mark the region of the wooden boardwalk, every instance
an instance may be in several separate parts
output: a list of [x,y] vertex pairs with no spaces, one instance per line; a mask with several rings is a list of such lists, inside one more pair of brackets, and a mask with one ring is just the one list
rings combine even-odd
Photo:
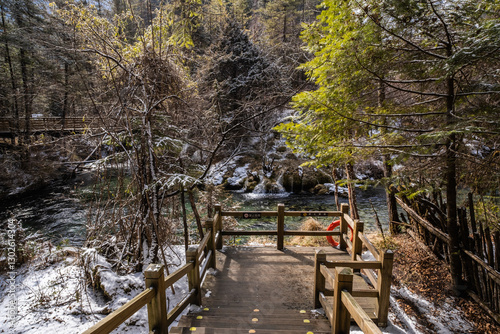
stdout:
[[[312,333],[316,334],[331,333],[330,321],[318,312],[312,311],[314,307],[313,291],[314,283],[314,255],[316,250],[323,249],[327,255],[327,261],[348,261],[351,256],[346,252],[329,247],[290,247],[282,251],[269,247],[225,247],[217,256],[217,272],[206,276],[203,288],[202,310],[198,313],[191,313],[181,318],[177,328],[172,329],[171,333],[282,333]],[[370,317],[375,317],[376,298],[355,297]],[[369,289],[368,285],[362,277],[354,274],[354,289]]]

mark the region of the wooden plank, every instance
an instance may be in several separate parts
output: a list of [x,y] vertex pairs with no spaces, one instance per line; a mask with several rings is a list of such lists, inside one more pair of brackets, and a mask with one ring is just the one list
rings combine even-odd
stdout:
[[125,304],[110,314],[93,326],[82,333],[85,334],[105,334],[109,333],[115,329],[139,310],[152,300],[156,293],[154,288],[150,288],[142,292]]
[[199,245],[197,249],[197,254],[199,257],[202,252],[203,252],[207,245],[209,240],[211,237],[211,229],[210,232],[208,230],[207,232],[202,240]]
[[210,250],[207,254],[203,263],[201,264],[200,269],[200,279],[202,283],[209,265],[211,262],[211,258],[213,255],[212,250]]
[[474,261],[478,264],[482,266],[488,273],[488,274],[491,278],[493,280],[498,284],[500,284],[500,273],[499,273],[488,264],[476,255],[471,252],[467,250],[461,250],[466,254]]
[[249,230],[245,231],[241,230],[225,230],[220,232],[223,235],[230,236],[243,235],[250,236],[261,235],[265,235],[272,236],[277,235],[277,231],[275,230]]
[[352,292],[353,278],[353,274],[352,269],[348,268],[335,268],[335,274],[336,278],[334,286],[333,306],[334,320],[332,324],[332,333],[338,334],[343,333],[348,333],[350,326],[350,320],[351,318],[347,309],[342,301],[342,291]]
[[372,254],[375,258],[375,259],[379,260],[380,258],[380,254],[378,250],[376,248],[367,238],[363,232],[359,232],[358,235],[362,241],[363,243]]
[[345,234],[341,237],[343,237],[348,247],[348,248],[352,250],[353,249],[353,245],[349,238],[347,234]]
[[333,286],[335,281],[335,273],[330,270],[323,264],[321,264],[320,267],[320,271],[323,276],[327,279],[328,279],[329,283]]
[[320,297],[319,300],[321,305],[325,312],[325,314],[332,323],[333,320],[333,306],[332,304],[328,302],[328,300],[323,293],[320,293]]
[[194,267],[194,263],[192,262],[188,262],[173,273],[169,275],[165,278],[165,287],[167,288],[176,282],[182,277],[191,271]]
[[347,215],[344,215],[344,218],[348,224],[351,228],[353,231],[355,226],[355,222],[349,215],[345,214]]
[[377,287],[377,278],[374,273],[372,269],[362,269],[362,273],[366,275],[371,283],[374,287]]
[[279,250],[283,250],[284,246],[284,204],[278,204],[278,208],[277,229],[277,249]]
[[150,264],[144,272],[146,288],[155,287],[155,294],[152,300],[147,305],[148,322],[149,330],[151,331],[156,329],[159,334],[168,334],[168,326],[166,322],[167,311],[166,306],[166,296],[165,291],[166,289],[164,279],[164,266],[160,264]]
[[196,292],[193,288],[172,310],[168,313],[167,318],[167,323],[169,327],[189,304],[195,302],[196,298],[195,297]]
[[[345,218],[350,216],[348,215],[349,209],[349,205],[345,203],[341,203],[341,210],[342,214],[340,217],[340,228],[341,236],[345,234],[347,234],[348,224]],[[339,248],[342,250],[346,250],[347,246],[347,245],[344,238],[340,236],[339,244]]]
[[285,216],[296,217],[340,217],[342,213],[339,211],[285,211],[284,214]]
[[285,230],[283,235],[298,236],[339,236],[341,232],[333,231],[313,231],[293,230]]
[[390,302],[390,289],[392,281],[392,276],[394,253],[390,250],[388,250],[383,253],[381,257],[382,267],[379,271],[378,279],[377,281],[378,285],[376,287],[379,292],[377,317],[378,317],[378,325],[383,327],[387,326],[388,320],[388,313]]
[[396,197],[396,199],[399,204],[411,217],[417,221],[422,225],[431,233],[442,240],[443,241],[449,244],[450,240],[449,235],[440,230],[436,228],[430,223],[426,220],[421,217],[411,208],[403,202],[400,198]]
[[487,312],[489,316],[493,318],[499,325],[500,323],[500,314],[494,312],[478,297],[475,293],[471,291],[467,291],[468,294],[480,305],[483,310]]
[[328,261],[324,264],[327,268],[344,267],[349,267],[353,269],[381,269],[382,265],[383,264],[379,261]]
[[276,211],[248,211],[244,212],[240,211],[222,211],[220,216],[227,216],[234,217],[243,218],[244,214],[260,214],[261,217],[274,217],[278,216],[278,212]]
[[321,306],[319,302],[319,294],[325,290],[325,279],[321,271],[321,267],[322,263],[326,261],[326,253],[322,250],[317,250],[315,253],[314,268],[314,272],[313,295],[313,304],[315,308],[319,308]]
[[352,294],[353,297],[373,298],[378,298],[379,296],[379,291],[375,289],[356,289],[358,290],[353,290],[351,294]]
[[341,300],[347,309],[349,313],[363,332],[367,334],[383,334],[380,330],[354,298],[349,292],[343,291],[341,293]]

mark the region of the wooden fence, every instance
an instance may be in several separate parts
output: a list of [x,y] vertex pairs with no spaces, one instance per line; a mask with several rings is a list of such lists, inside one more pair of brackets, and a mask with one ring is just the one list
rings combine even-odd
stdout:
[[[352,257],[352,261],[327,261],[325,252],[318,251],[315,258],[314,301],[315,307],[323,307],[332,325],[332,333],[349,333],[349,321],[345,320],[351,316],[365,333],[381,333],[373,321],[377,322],[379,326],[387,326],[390,300],[390,290],[394,255],[392,251],[381,252],[368,240],[363,231],[363,223],[352,220],[348,215],[341,222],[341,231],[345,231],[348,225],[353,229],[353,242],[351,243],[346,233],[342,233],[341,240],[343,239],[349,248]],[[352,290],[352,269],[362,271],[375,289],[364,289]],[[376,298],[374,317],[370,317],[366,313],[352,297],[372,297]],[[361,254],[364,245],[371,252],[376,261],[364,261]],[[328,303],[327,296],[333,296],[333,305]],[[332,286],[333,290],[326,290],[326,281]],[[376,275],[375,270],[379,271]]]
[[[500,239],[498,230],[491,237],[488,226],[484,228],[480,222],[476,222],[472,194],[469,194],[469,220],[467,216],[467,208],[458,209],[459,233],[461,237],[460,250],[463,272],[463,279],[468,288],[467,293],[500,325]],[[447,232],[445,211],[440,209],[437,205],[427,200],[410,202],[397,198],[398,203],[407,214],[414,231],[410,233],[422,240],[432,253],[441,257],[449,263],[449,248],[450,238]]]
[[0,132],[7,133],[14,133],[18,131],[22,133],[29,129],[31,133],[53,131],[81,131],[90,127],[93,120],[88,118],[80,117],[68,117],[64,118],[56,117],[42,117],[40,118],[31,118],[27,121],[26,119],[0,118]]
[[[349,246],[353,261],[329,262],[321,258],[322,253],[316,254],[316,268],[322,268],[321,273],[338,285],[335,295],[342,301],[342,306],[330,308],[324,301],[320,302],[325,308],[330,319],[342,317],[352,316],[361,328],[368,333],[380,333],[377,327],[352,297],[365,296],[377,298],[377,318],[379,325],[386,326],[387,320],[392,269],[392,252],[381,253],[371,244],[363,233],[363,223],[352,220],[348,213],[348,206],[343,204],[340,211],[284,211],[284,204],[279,204],[276,211],[259,211],[245,212],[223,211],[220,205],[215,205],[215,217],[205,222],[206,233],[198,247],[189,249],[186,253],[186,264],[165,278],[163,265],[152,264],[144,271],[146,289],[124,305],[84,332],[84,334],[105,334],[110,333],[147,304],[149,329],[150,333],[168,333],[168,328],[189,304],[202,305],[201,287],[208,268],[216,268],[216,251],[223,247],[223,236],[240,235],[277,235],[277,249],[284,249],[284,236],[290,235],[311,236],[340,236],[340,249],[346,250]],[[340,217],[340,232],[328,231],[292,231],[283,229],[285,216],[309,216]],[[259,230],[255,231],[223,230],[223,217],[243,217],[248,218],[277,217],[277,230],[268,231]],[[371,290],[355,290],[348,293],[341,290],[348,286],[349,274],[344,270],[333,277],[326,268],[337,268],[341,266],[362,269],[376,288]],[[189,285],[189,293],[167,314],[165,290],[187,274]],[[371,251],[377,261],[362,261],[361,254],[363,244]],[[315,298],[327,292],[324,286],[325,278],[322,283],[319,278],[315,283]],[[348,225],[352,228],[354,237],[352,243],[348,237]],[[379,270],[378,277],[372,271]],[[315,300],[315,306],[319,303]],[[352,274],[350,279],[352,284]]]
[[[217,240],[221,238],[220,233],[216,233],[213,224],[213,220],[208,220],[205,224],[206,230],[206,234],[197,248],[189,248],[186,254],[186,264],[181,267],[176,271],[164,278],[164,265],[150,264],[144,272],[146,289],[124,305],[84,332],[83,334],[107,334],[114,330],[144,306],[147,305],[149,329],[150,333],[160,334],[164,334],[168,333],[168,328],[172,323],[186,308],[190,304],[201,305],[201,285],[208,268],[215,268],[216,265],[215,252]],[[171,311],[167,313],[166,306],[166,295],[165,290],[171,286],[187,274],[189,286],[189,292]],[[217,214],[214,218],[218,219]]]

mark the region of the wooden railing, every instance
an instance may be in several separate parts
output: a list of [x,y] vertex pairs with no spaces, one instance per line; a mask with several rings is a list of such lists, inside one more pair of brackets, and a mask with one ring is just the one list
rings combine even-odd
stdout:
[[[332,328],[345,328],[346,324],[336,325],[332,319],[346,318],[352,316],[365,333],[381,333],[375,325],[352,297],[377,297],[377,318],[379,325],[386,326],[389,302],[390,282],[392,271],[392,252],[381,253],[371,244],[363,233],[363,224],[350,218],[347,205],[341,205],[341,211],[284,211],[284,204],[279,204],[277,211],[245,212],[223,211],[220,205],[215,205],[215,217],[205,222],[206,233],[199,245],[195,248],[190,247],[186,253],[186,264],[173,273],[164,278],[164,265],[150,264],[144,272],[146,289],[121,307],[84,332],[84,334],[107,334],[118,327],[141,308],[147,304],[149,329],[150,333],[168,333],[168,328],[189,304],[201,305],[202,298],[201,287],[208,268],[216,268],[216,250],[223,248],[223,235],[277,235],[277,249],[284,249],[284,236],[291,235],[316,236],[340,236],[340,249],[351,249],[352,261],[331,262],[326,260],[326,256],[323,252],[316,253],[315,268],[315,307],[323,306],[332,323]],[[286,216],[313,216],[340,217],[340,232],[328,231],[307,231],[285,230],[284,220]],[[240,231],[223,229],[222,220],[224,216],[252,218],[269,217],[277,217],[277,229],[270,231]],[[165,290],[187,274],[190,292],[167,314]],[[361,269],[366,273],[375,288],[370,290],[352,290],[352,277],[345,270],[340,271],[339,267],[349,267],[356,270]],[[371,252],[378,261],[362,261],[361,254],[363,243]],[[327,303],[325,296],[338,296],[340,302],[332,306]],[[325,278],[329,280],[335,288],[331,291],[325,290]],[[347,235],[348,225],[352,228],[354,237],[352,244]],[[336,268],[335,275],[328,268]],[[371,270],[379,270],[378,277]],[[348,285],[350,279],[351,289]]]
[[[349,333],[350,315],[365,333],[380,333],[373,320],[380,326],[387,326],[390,300],[390,290],[394,255],[392,251],[381,252],[369,241],[363,231],[363,223],[353,219],[345,213],[341,220],[341,238],[340,248],[344,249],[348,246],[352,257],[352,261],[327,261],[324,251],[318,251],[315,256],[314,301],[315,307],[323,307],[332,325],[332,333]],[[353,290],[352,283],[352,269],[366,275],[374,289],[359,289]],[[370,318],[352,297],[369,297],[376,298],[374,316]],[[364,245],[371,252],[376,261],[364,261],[361,254]],[[353,229],[353,242],[349,240],[346,232],[348,224]],[[328,302],[327,296],[333,296],[333,305]],[[332,286],[334,290],[327,290],[326,281]],[[346,210],[344,206],[341,210]]]
[[[84,332],[84,334],[107,334],[114,330],[144,306],[147,305],[149,329],[150,333],[163,334],[168,333],[168,328],[173,322],[186,308],[190,304],[201,305],[201,286],[208,268],[216,268],[216,246],[221,236],[214,227],[214,220],[209,220],[205,222],[206,232],[205,236],[197,248],[190,247],[186,253],[186,264],[181,267],[176,271],[164,278],[164,265],[150,264],[144,272],[146,289],[138,295],[93,326]],[[171,311],[167,313],[166,306],[166,289],[186,275],[187,275],[189,287],[189,292]],[[217,213],[214,218],[219,221],[219,214]]]
[[[472,194],[469,194],[469,209],[470,219],[468,223],[465,208],[457,210],[463,213],[458,215],[461,239],[460,246],[460,253],[463,269],[463,277],[468,287],[467,293],[500,325],[500,261],[495,265],[495,258],[492,253],[497,253],[496,257],[500,259],[499,251],[500,238],[496,239],[494,246],[490,234],[485,234],[480,222],[475,221],[474,207]],[[421,239],[431,255],[438,253],[449,263],[449,251],[450,238],[449,234],[434,225],[422,216],[400,198],[397,198],[397,202],[406,213],[414,231],[408,230],[417,240]]]
[[25,118],[17,120],[12,118],[0,118],[0,132],[16,132],[18,126],[20,132],[25,132],[28,127],[31,132],[58,131],[62,130],[65,131],[81,131],[90,127],[94,119],[92,119],[81,117],[68,117],[64,118],[56,117],[43,117],[39,118],[29,118],[29,125]]
[[[277,250],[283,250],[284,246],[284,236],[340,236],[342,232],[347,230],[347,226],[344,218],[347,214],[348,210],[348,206],[343,206],[343,211],[284,211],[284,204],[278,204],[277,211],[221,211],[221,206],[216,206],[215,209],[219,216],[215,223],[222,236],[232,236],[237,235],[252,236],[256,235],[265,236],[277,236]],[[285,217],[292,217],[319,217],[340,217],[341,222],[340,227],[340,231],[314,231],[292,230],[285,230]],[[223,230],[222,225],[222,217],[237,217],[245,219],[253,219],[265,217],[277,217],[277,226],[276,230]],[[342,237],[340,241],[341,247],[346,244]],[[220,243],[218,248],[222,247],[222,243]]]

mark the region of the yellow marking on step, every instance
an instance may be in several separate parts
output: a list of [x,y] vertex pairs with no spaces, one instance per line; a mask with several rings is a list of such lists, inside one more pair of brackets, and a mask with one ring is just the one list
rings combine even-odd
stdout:
[[301,315],[302,314],[305,314],[307,312],[304,310],[300,310]]
[[305,334],[315,334],[313,332],[309,331]]
[[256,333],[256,331],[252,329],[253,330],[249,330],[249,333]]
[[310,323],[310,320],[306,319],[304,319],[303,322],[306,323]]
[[203,311],[209,311],[209,308],[204,308]]
[[261,310],[258,309],[254,309],[254,312],[259,312]]
[[189,330],[192,332],[196,331],[196,327],[191,327]]
[[201,316],[197,316],[196,319],[199,320],[203,319],[203,316],[199,315]]
[[253,317],[252,322],[258,322],[258,318],[254,318]]

